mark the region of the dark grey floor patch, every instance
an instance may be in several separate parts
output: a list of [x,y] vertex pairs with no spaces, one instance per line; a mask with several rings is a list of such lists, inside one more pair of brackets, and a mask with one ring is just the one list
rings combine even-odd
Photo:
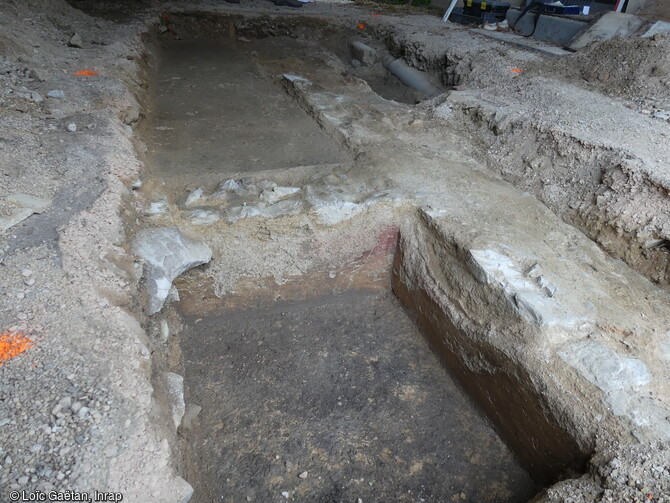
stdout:
[[314,121],[277,84],[273,83],[245,51],[248,47],[234,40],[211,40],[207,41],[164,41],[160,52],[161,62],[153,80],[153,107],[147,127],[147,139],[155,174],[164,178],[185,173],[197,180],[198,175],[250,172],[304,165],[326,164],[350,161],[351,156],[322,131]]
[[70,154],[68,158],[62,161],[62,181],[59,188],[54,195],[51,208],[43,213],[34,215],[10,230],[8,242],[8,253],[18,250],[40,246],[44,244],[59,251],[58,244],[59,229],[66,224],[75,215],[91,207],[107,188],[107,183],[104,177],[104,172],[109,168],[102,159],[103,155],[102,149],[90,145],[75,148]]
[[191,429],[182,429],[187,478],[196,488],[195,502],[288,501],[317,502],[431,502],[525,502],[537,488],[493,430],[452,381],[419,332],[393,297],[358,293],[275,307],[271,310],[252,310],[190,322],[182,334],[187,402],[204,407]]

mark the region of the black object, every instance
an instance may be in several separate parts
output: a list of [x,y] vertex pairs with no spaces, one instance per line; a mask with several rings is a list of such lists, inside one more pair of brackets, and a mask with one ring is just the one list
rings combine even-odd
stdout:
[[525,37],[531,37],[535,32],[540,15],[539,8],[543,5],[546,0],[532,0],[526,5],[517,18],[510,26],[511,29],[514,29],[519,20],[525,16],[530,10],[534,8],[539,11],[537,16],[536,16],[534,25],[532,31],[528,34],[522,35]]
[[464,0],[463,14],[467,16],[481,17],[482,15],[487,13],[492,14],[500,14],[504,18],[507,12],[510,7],[510,3],[506,2],[481,0]]
[[302,7],[303,3],[297,0],[272,0],[275,5],[280,6],[286,6],[296,8]]
[[485,12],[479,13],[475,16],[465,14],[462,7],[455,7],[449,19],[450,21],[465,25],[482,25],[488,23],[496,23],[504,21],[505,17],[505,14],[499,13]]

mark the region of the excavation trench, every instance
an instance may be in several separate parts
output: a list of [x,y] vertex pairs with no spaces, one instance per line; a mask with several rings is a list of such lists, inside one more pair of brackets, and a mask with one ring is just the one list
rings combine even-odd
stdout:
[[[213,262],[188,272],[175,282],[179,294],[152,321],[167,350],[156,360],[157,376],[166,369],[184,376],[185,415],[178,422],[180,470],[196,491],[193,501],[471,501],[522,502],[584,460],[584,454],[544,408],[522,371],[478,373],[462,363],[442,342],[445,337],[502,366],[504,358],[463,339],[440,308],[403,283],[403,255],[398,247],[399,224],[414,219],[406,205],[389,199],[384,180],[370,182],[379,203],[361,215],[346,213],[361,203],[360,195],[346,200],[349,178],[366,169],[361,154],[322,129],[283,88],[281,75],[316,75],[323,66],[350,65],[349,33],[294,21],[295,33],[268,33],[268,22],[185,17],[167,26],[155,44],[158,63],[152,71],[147,121],[142,126],[150,174],[142,190],[149,208],[144,218],[149,226],[176,225],[192,238],[204,240],[213,248]],[[398,82],[385,86],[371,77],[371,88],[412,103],[418,97]],[[281,209],[265,199],[285,187],[297,187],[296,196],[283,196]],[[198,32],[201,39],[177,40]],[[386,71],[380,63],[367,73]],[[211,196],[194,196],[198,187]],[[321,218],[320,225],[313,223],[314,212]]]

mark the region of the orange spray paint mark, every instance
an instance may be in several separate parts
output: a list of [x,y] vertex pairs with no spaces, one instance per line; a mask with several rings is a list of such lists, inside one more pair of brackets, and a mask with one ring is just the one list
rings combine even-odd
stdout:
[[511,72],[516,73],[522,73],[523,71],[522,69],[518,68],[515,68],[511,69]]
[[76,77],[77,76],[96,76],[99,74],[96,70],[92,69],[85,69],[75,72]]
[[363,28],[364,30],[365,26],[363,23],[359,23],[361,24],[358,24],[358,28],[362,30]]
[[26,351],[34,345],[32,339],[20,333],[9,332],[5,332],[0,335],[0,366],[4,363],[18,356]]

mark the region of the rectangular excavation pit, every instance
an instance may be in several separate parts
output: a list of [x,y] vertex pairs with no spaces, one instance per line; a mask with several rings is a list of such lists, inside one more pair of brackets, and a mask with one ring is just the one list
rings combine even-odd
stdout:
[[[462,333],[427,293],[414,290],[402,281],[403,253],[387,235],[390,229],[380,235],[384,248],[367,254],[338,271],[313,271],[276,286],[271,279],[241,282],[234,294],[216,299],[204,273],[191,273],[178,282],[182,302],[175,305],[185,326],[179,337],[186,402],[203,407],[198,417],[180,428],[185,477],[196,489],[195,501],[214,501],[213,494],[225,501],[281,501],[280,495],[287,492],[291,501],[329,501],[528,501],[542,486],[582,470],[587,455],[557,422],[529,375],[499,351]],[[479,369],[468,365],[463,358],[479,360]]]
[[[182,301],[175,305],[184,324],[172,369],[184,375],[187,413],[180,429],[183,475],[195,487],[194,501],[438,501],[526,502],[544,484],[555,480],[583,459],[573,441],[547,414],[522,371],[484,375],[472,372],[442,350],[441,343],[446,336],[476,352],[483,349],[449,328],[449,318],[427,317],[438,324],[425,323],[426,311],[438,307],[420,303],[421,293],[404,289],[395,270],[394,290],[419,324],[417,329],[391,292],[391,270],[397,227],[390,241],[384,230],[381,249],[372,249],[350,267],[306,272],[279,286],[272,278],[244,277],[233,295],[217,296],[206,272],[190,274],[177,282]],[[236,38],[241,33],[253,34],[255,29],[226,18],[213,25],[230,40],[168,41],[157,80],[161,94],[145,127],[153,174],[170,192],[205,185],[234,174],[273,169],[279,171],[315,160],[299,158],[306,143],[324,164],[352,159],[350,154],[329,137],[270,80],[276,73],[323,64],[324,54],[312,60],[305,53],[291,56],[292,42],[282,37],[283,47],[273,47],[274,40],[244,42]],[[316,142],[297,142],[280,155],[266,155],[267,137],[260,133],[238,151],[221,147],[233,137],[240,141],[251,136],[242,131],[224,132],[223,110],[232,107],[235,126],[243,127],[248,110],[235,107],[248,101],[276,104],[284,102],[274,121],[257,121],[250,125],[264,134],[290,121],[295,130],[285,131],[273,141],[282,147],[304,133],[323,135]],[[250,51],[269,51],[261,65],[249,65]],[[445,363],[477,403],[472,403],[441,365]],[[245,76],[264,82],[256,90],[244,88]],[[435,355],[418,329],[423,329],[434,343]],[[516,421],[510,402],[524,411]],[[184,19],[166,29],[184,29]],[[194,404],[203,408],[194,419]],[[477,407],[487,412],[494,428]]]
[[423,337],[390,292],[352,290],[336,295],[327,295],[299,301],[283,301],[266,308],[233,311],[219,316],[187,317],[181,334],[186,402],[203,406],[199,416],[180,432],[186,479],[195,487],[195,501],[280,501],[285,492],[291,501],[466,501],[525,502],[539,489],[487,421],[444,370]]

